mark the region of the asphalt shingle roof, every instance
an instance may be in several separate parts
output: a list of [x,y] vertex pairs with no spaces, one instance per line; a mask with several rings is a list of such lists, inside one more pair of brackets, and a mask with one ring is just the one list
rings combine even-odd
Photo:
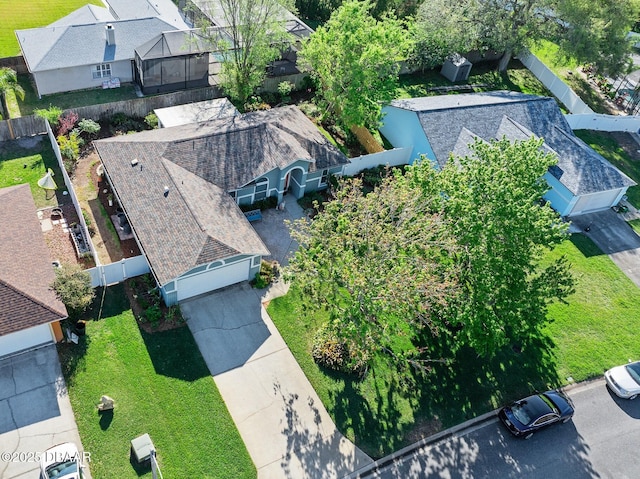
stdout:
[[50,322],[66,318],[68,313],[62,302],[58,300],[50,285],[56,279],[48,249],[46,245],[36,213],[36,207],[28,184],[24,184],[0,189],[0,208],[3,218],[3,225],[0,229],[0,336]]
[[[242,253],[267,255],[268,251],[228,193],[276,168],[283,168],[300,159],[306,159],[312,167],[324,168],[349,162],[345,156],[324,138],[310,120],[295,107],[285,107],[201,123],[159,129],[101,140],[94,143],[114,188],[160,284],[164,284],[197,265]],[[319,155],[314,159],[304,145],[308,146]],[[138,159],[138,165],[131,166],[131,159]],[[164,196],[165,186],[170,190]]]
[[[621,172],[575,136],[554,99],[514,92],[501,91],[495,92],[447,95],[392,101],[392,106],[416,112],[438,162],[442,167],[456,147],[460,135],[464,128],[486,141],[504,136],[511,140],[528,138],[532,135],[544,139],[546,146],[558,154],[558,165],[549,171],[574,194],[581,195],[636,185],[634,181]],[[510,120],[505,122],[505,116]]]
[[[124,60],[133,59],[136,47],[158,36],[165,31],[175,30],[175,27],[158,18],[137,19],[76,25],[57,26],[15,31],[29,70],[34,72]],[[106,39],[106,24],[112,24],[115,36],[115,45],[108,45]]]

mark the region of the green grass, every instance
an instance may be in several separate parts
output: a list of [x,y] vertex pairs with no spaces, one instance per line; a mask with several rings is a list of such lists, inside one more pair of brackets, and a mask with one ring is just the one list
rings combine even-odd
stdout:
[[[460,85],[469,84],[487,84],[489,87],[476,89],[476,91],[509,90],[538,95],[553,96],[532,73],[518,61],[514,60],[510,64],[507,73],[503,74],[496,71],[491,63],[483,63],[473,66],[471,73],[467,82],[461,82]],[[442,92],[428,90],[432,87],[449,86],[454,85],[436,70],[429,70],[422,73],[400,76],[400,86],[396,92],[396,98],[413,98],[417,97],[442,94]]]
[[58,192],[62,192],[66,188],[54,153],[47,137],[38,142],[38,148],[23,148],[18,141],[10,141],[0,144],[0,188],[25,183],[29,183],[37,208],[58,205],[57,197],[37,186],[37,181],[44,176],[49,167],[54,171],[54,179],[58,186]]
[[[577,130],[573,132],[592,148],[636,182],[640,185],[640,162],[633,160],[610,134],[611,133],[588,130]],[[640,186],[633,186],[628,189],[627,194],[629,202],[635,206],[640,208]]]
[[640,234],[640,219],[636,219],[628,221],[628,223],[634,230],[639,236]]
[[549,41],[543,40],[535,47],[531,49],[532,53],[536,55],[539,59],[561,79],[596,113],[610,114],[609,108],[606,107],[606,102],[596,89],[578,72],[579,65],[575,59],[566,55],[560,50],[559,46]]
[[606,255],[602,254],[590,240],[580,235],[573,235],[549,255],[549,260],[563,253],[570,257],[577,280],[576,293],[569,298],[569,305],[552,305],[548,316],[553,319],[540,336],[521,346],[521,353],[507,347],[490,360],[480,358],[472,351],[465,349],[456,355],[451,366],[435,365],[431,373],[412,387],[399,382],[396,373],[379,364],[362,381],[324,370],[315,364],[310,354],[314,332],[325,318],[320,314],[314,314],[304,308],[304,297],[293,287],[287,296],[271,301],[268,312],[340,430],[366,452],[375,457],[386,455],[422,437],[494,409],[508,401],[523,396],[536,389],[540,390],[565,384],[569,376],[578,381],[600,375],[607,368],[632,358],[640,358],[640,344],[637,340],[637,319],[640,315],[640,296],[637,288]]
[[105,6],[100,0],[33,0],[17,2],[10,0],[0,0],[0,35],[0,58],[20,55],[20,49],[14,31],[45,26],[56,21],[84,5],[91,4]]
[[633,282],[605,255],[588,239],[581,235],[574,235],[571,242],[565,242],[553,252],[553,257],[564,253],[573,264],[577,282],[576,293],[568,299],[568,305],[552,305],[548,316],[554,320],[547,328],[548,334],[556,343],[555,351],[558,362],[558,375],[564,379],[570,376],[577,382],[600,375],[607,369],[616,364],[626,363],[628,359],[640,359],[640,343],[637,339],[637,322],[640,315],[640,292]]
[[[86,332],[79,345],[60,345],[59,349],[71,400],[84,450],[91,453],[90,469],[94,479],[151,477],[150,467],[132,466],[129,452],[130,440],[147,432],[156,446],[158,460],[164,477],[232,478],[255,478],[257,473],[242,441],[189,330],[186,326],[174,330],[149,334],[140,331],[128,303],[123,286],[108,287],[100,320],[87,321]],[[101,396],[106,394],[114,398],[116,406],[113,413],[97,414],[96,405]],[[97,318],[98,306],[92,315]],[[98,291],[97,305],[101,295]]]
[[[65,109],[132,99],[136,98],[135,90],[132,84],[127,84],[123,85],[119,88],[104,90],[100,88],[46,95],[39,99],[28,75],[18,75],[18,81],[25,91],[25,96],[24,101],[19,101],[15,104],[15,99],[11,102],[12,116],[26,116],[32,114],[35,109],[46,109],[53,105]],[[17,109],[20,113],[15,113]]]

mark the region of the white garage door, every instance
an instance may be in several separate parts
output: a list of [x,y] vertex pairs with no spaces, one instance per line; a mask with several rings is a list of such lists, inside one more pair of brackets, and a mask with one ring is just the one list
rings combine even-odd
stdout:
[[604,192],[581,196],[575,205],[571,213],[572,215],[581,214],[604,209],[614,206],[614,203],[620,192],[620,190],[613,190]]
[[234,263],[212,270],[210,270],[177,280],[177,296],[179,301],[201,294],[209,292],[229,285],[248,280],[251,258]]
[[42,344],[54,342],[53,335],[49,324],[44,324],[24,330],[0,336],[0,357],[6,355],[31,348]]

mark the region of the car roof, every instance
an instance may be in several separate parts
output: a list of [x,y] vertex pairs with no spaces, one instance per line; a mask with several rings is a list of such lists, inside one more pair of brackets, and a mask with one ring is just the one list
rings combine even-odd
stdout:
[[534,395],[521,400],[517,403],[522,407],[526,408],[532,420],[534,420],[546,414],[553,412],[549,405],[540,395]]

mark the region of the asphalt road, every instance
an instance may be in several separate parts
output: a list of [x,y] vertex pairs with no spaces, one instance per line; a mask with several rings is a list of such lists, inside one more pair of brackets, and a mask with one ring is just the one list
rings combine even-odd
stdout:
[[571,479],[594,478],[631,479],[640,477],[640,399],[633,401],[620,400],[607,390],[603,379],[568,391],[577,409],[573,420],[565,424],[558,424],[536,433],[529,441],[513,437],[496,418],[458,433],[448,439],[421,448],[375,473],[363,477],[372,478],[448,478],[552,478]]

